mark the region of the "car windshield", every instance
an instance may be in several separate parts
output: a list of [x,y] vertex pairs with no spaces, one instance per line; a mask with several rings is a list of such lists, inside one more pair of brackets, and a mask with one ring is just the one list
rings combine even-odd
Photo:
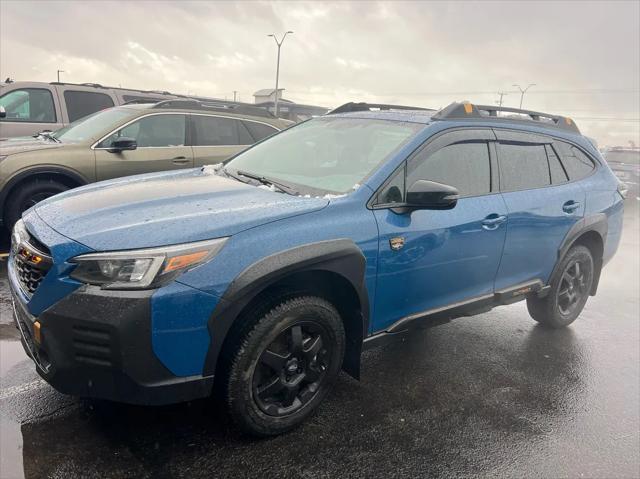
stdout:
[[230,171],[245,172],[292,185],[299,191],[324,192],[340,194],[350,191],[364,180],[374,169],[411,138],[424,125],[420,124],[381,120],[335,117],[323,117],[308,121],[282,132],[235,157],[227,166]]
[[79,142],[98,139],[101,134],[108,133],[109,128],[116,125],[122,120],[132,116],[132,112],[130,110],[115,108],[110,108],[98,112],[80,119],[53,133],[52,136],[63,142]]
[[636,165],[640,165],[640,151],[619,151],[613,150],[605,153],[605,157],[608,162],[622,163],[627,164]]

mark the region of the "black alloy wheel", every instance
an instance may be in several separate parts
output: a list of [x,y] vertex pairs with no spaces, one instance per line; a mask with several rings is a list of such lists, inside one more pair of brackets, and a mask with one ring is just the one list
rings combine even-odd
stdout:
[[281,297],[265,296],[264,302],[258,302],[239,319],[236,340],[228,342],[227,349],[222,351],[217,374],[216,395],[223,400],[234,421],[245,433],[262,437],[277,435],[293,429],[314,413],[329,393],[341,369],[346,347],[346,338],[343,320],[335,306],[325,298],[309,295],[292,295],[288,293]]
[[583,245],[574,245],[562,259],[557,269],[558,273],[553,276],[550,282],[548,294],[542,298],[534,294],[527,297],[527,308],[533,319],[545,326],[553,328],[563,328],[572,323],[581,313],[591,293],[595,274],[595,263],[591,250]]
[[584,298],[589,295],[589,289],[586,287],[591,285],[592,269],[592,264],[585,260],[576,259],[567,265],[560,281],[560,287],[558,288],[557,299],[558,308],[560,313],[565,316],[569,316],[573,314]]
[[271,416],[281,417],[289,415],[301,409],[315,397],[325,377],[332,356],[331,346],[327,332],[323,326],[309,318],[296,323],[281,333],[261,354],[254,372],[252,384],[254,399],[262,411]]

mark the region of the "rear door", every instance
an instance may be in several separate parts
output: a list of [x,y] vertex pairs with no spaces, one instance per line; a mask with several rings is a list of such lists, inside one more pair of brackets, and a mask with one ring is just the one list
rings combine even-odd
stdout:
[[[117,130],[100,141],[94,148],[96,156],[97,181],[118,177],[151,172],[193,167],[193,155],[191,147],[186,145],[186,127],[187,115],[178,113],[155,113],[132,121]],[[137,149],[132,151],[110,152],[109,147],[114,140],[119,137],[134,138],[137,142]]]
[[191,114],[192,136],[192,142],[195,166],[219,163],[226,160],[254,143],[253,138],[241,120],[235,118],[206,114]]
[[569,177],[560,159],[552,138],[543,136],[496,129],[498,159],[500,174],[500,187],[508,212],[508,218],[504,251],[496,279],[495,290],[499,290],[536,280],[546,283],[557,260],[558,249],[572,226],[584,216],[585,202],[585,192],[579,183],[569,181]]

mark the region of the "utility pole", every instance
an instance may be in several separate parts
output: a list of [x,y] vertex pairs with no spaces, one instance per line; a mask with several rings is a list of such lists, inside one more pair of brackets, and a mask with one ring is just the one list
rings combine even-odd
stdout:
[[60,83],[60,73],[64,73],[66,71],[62,70],[57,70],[57,82]]
[[268,36],[273,38],[276,43],[277,47],[277,65],[276,72],[275,95],[275,116],[278,117],[279,111],[279,100],[278,96],[279,96],[278,90],[279,80],[279,74],[280,52],[281,46],[285,39],[288,34],[293,34],[293,31],[286,31],[283,35],[279,41],[275,34],[269,34]]
[[232,101],[236,102],[237,95],[237,91],[235,89],[233,92],[234,96],[234,100]]
[[495,102],[501,107],[503,104],[503,96],[505,96],[509,94],[503,91],[499,91],[501,92],[497,92],[497,96],[498,94],[500,97],[498,101]]
[[519,84],[515,84],[511,86],[513,86],[518,88],[521,93],[520,106],[519,108],[522,109],[522,107],[524,95],[530,87],[535,86],[537,85],[535,84],[530,84],[524,89],[523,90]]

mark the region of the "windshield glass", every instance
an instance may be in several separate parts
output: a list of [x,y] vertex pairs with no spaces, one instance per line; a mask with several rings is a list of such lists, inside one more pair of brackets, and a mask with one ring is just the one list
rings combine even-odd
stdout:
[[101,134],[108,133],[108,130],[122,120],[132,116],[132,111],[124,109],[110,108],[93,114],[80,119],[57,131],[51,135],[64,142],[79,142],[98,139]]
[[285,183],[331,193],[345,193],[351,190],[370,174],[376,167],[413,136],[413,135],[425,125],[382,120],[330,117],[322,117],[304,123],[284,131],[244,152],[237,156],[227,165],[227,169],[254,174]]

